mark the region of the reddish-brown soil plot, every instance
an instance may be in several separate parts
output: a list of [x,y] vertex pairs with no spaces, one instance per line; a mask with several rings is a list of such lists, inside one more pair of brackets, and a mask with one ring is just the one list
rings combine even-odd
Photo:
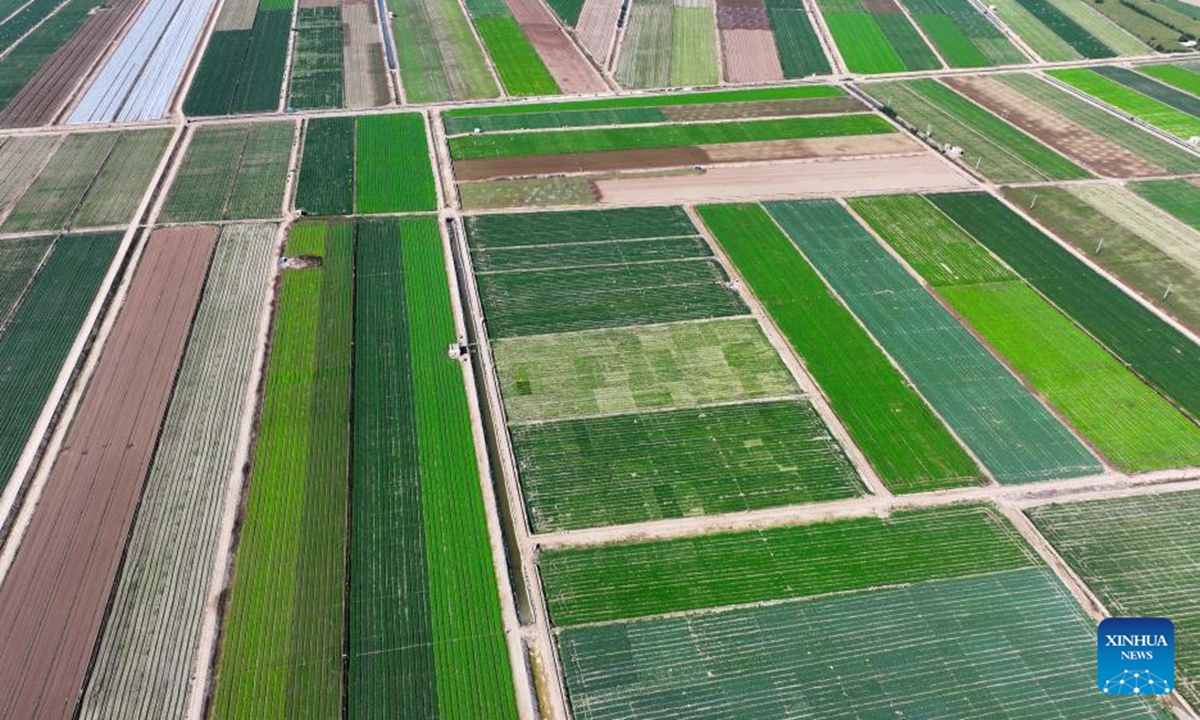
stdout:
[[1052,110],[1038,104],[998,80],[982,77],[946,77],[946,84],[1076,161],[1108,177],[1144,177],[1168,174],[1166,170],[1129,151],[1120,145]]
[[62,47],[50,55],[24,86],[12,99],[0,114],[0,127],[30,127],[51,122],[69,98],[82,78],[108,48],[121,28],[140,5],[142,0],[114,0],[96,11]]
[[564,94],[604,92],[607,88],[600,75],[558,24],[549,9],[539,0],[505,0],[508,6]]
[[783,72],[778,57],[773,32],[768,29],[735,29],[720,29],[721,44],[725,78],[729,83],[752,83],[778,81],[783,79]]
[[157,231],[151,237],[85,394],[0,592],[0,719],[70,718],[75,710],[148,468],[216,240],[216,228],[179,228]]
[[709,121],[713,120],[834,114],[860,112],[864,109],[863,103],[852,96],[838,97],[731,103],[683,106],[666,106],[659,108],[670,121]]

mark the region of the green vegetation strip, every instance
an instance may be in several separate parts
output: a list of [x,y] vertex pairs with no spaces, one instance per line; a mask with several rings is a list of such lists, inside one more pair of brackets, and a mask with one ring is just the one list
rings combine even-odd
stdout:
[[418,2],[405,2],[401,0],[387,0],[387,8],[392,15],[393,36],[405,97],[409,103],[423,103],[490,98],[498,96],[499,92],[483,52],[460,3],[453,0],[422,0]]
[[1195,601],[1200,585],[1195,559],[1200,555],[1200,534],[1192,530],[1194,519],[1200,511],[1200,492],[1194,491],[1034,507],[1026,511],[1037,527],[1114,616],[1169,617],[1176,627],[1176,688],[1193,707],[1200,705],[1200,606]]
[[523,28],[513,17],[475,17],[473,22],[486,48],[498,75],[507,93],[512,96],[556,95],[562,91],[527,37]]
[[855,199],[851,206],[1006,360],[1101,452],[1123,471],[1135,472],[1200,464],[1200,427],[1192,423],[1092,339],[1026,285],[924,198],[914,195]]
[[796,79],[816,75],[825,75],[831,73],[831,67],[811,21],[809,12],[799,7],[774,8],[769,6],[767,12],[775,40],[776,49],[785,78]]
[[1015,569],[1041,564],[1013,527],[998,512],[986,506],[956,506],[929,510],[898,512],[885,519],[868,517],[754,531],[542,552],[540,566],[551,619],[559,627],[721,607],[729,605],[803,597]]
[[1149,181],[1130,185],[1131,189],[1140,196],[1188,225],[1200,231],[1200,187],[1183,180],[1163,180],[1161,181]]
[[1200,71],[1195,70],[1195,66],[1164,64],[1160,65],[1153,65],[1139,66],[1136,70],[1155,79],[1191,94],[1200,97]]
[[851,497],[863,492],[856,472],[814,408],[805,398],[787,401],[754,403],[513,426],[511,430],[521,481],[533,531],[542,532],[738,511]]
[[173,132],[167,129],[122,133],[100,172],[95,179],[75,214],[72,223],[72,228],[106,227],[128,223],[137,210]]
[[593,242],[597,241],[692,236],[696,235],[696,230],[684,210],[678,207],[650,207],[596,210],[467,216],[464,220],[469,245],[472,249]]
[[1062,81],[1159,129],[1184,139],[1200,134],[1200,119],[1124,85],[1089,68],[1047,70],[1047,74]]
[[311,118],[307,123],[296,191],[295,206],[313,215],[347,215],[353,212],[355,189],[355,118],[351,117]]
[[21,297],[29,285],[51,245],[54,236],[9,238],[0,244],[0,336],[2,338],[6,321],[15,310]]
[[961,159],[994,182],[1022,182],[1042,180],[1064,180],[1090,177],[1088,172],[1035,139],[1021,132],[988,111],[935,80],[923,79],[864,85],[868,92],[922,132],[929,132],[935,141],[957,145],[965,151]]
[[590,415],[693,406],[761,398],[775,398],[800,394],[794,380],[754,319],[722,319],[709,321],[691,322],[501,339],[492,343],[509,422],[561,419]]
[[67,224],[81,203],[112,152],[121,133],[117,132],[69,134],[11,211],[0,227],[0,232],[24,232],[40,230],[58,230]]
[[364,116],[355,119],[357,212],[363,214],[423,211],[431,211],[437,209],[437,195],[423,117],[420,113],[403,113],[399,114]]
[[1116,53],[1086,30],[1060,8],[1056,2],[1044,0],[1017,0],[1023,8],[1032,14],[1081,56],[1090,59],[1113,57]]
[[343,104],[344,85],[343,40],[343,26],[341,8],[336,5],[319,7],[300,7],[296,14],[296,25],[288,102],[290,107],[303,109],[326,108],[340,108]]
[[1093,69],[1096,73],[1170,106],[1178,109],[1194,117],[1200,118],[1200,97],[1193,96],[1126,68],[1114,66],[1100,66]]
[[282,204],[295,128],[292,122],[266,122],[241,125],[203,126],[194,132],[167,197],[160,218],[163,222],[191,222],[280,217],[283,211]]
[[465,388],[460,363],[446,357],[445,348],[456,336],[437,218],[361,221],[359,233],[358,311],[354,330],[356,359],[354,484],[351,527],[350,712],[354,717],[474,717],[479,708],[488,708],[489,717],[516,717],[515,700]]
[[1001,31],[979,12],[973,4],[959,0],[901,0],[946,61],[952,67],[981,67],[1004,64],[1015,64],[1025,62],[1024,56],[1012,45]]
[[1070,717],[1117,718],[1165,716],[1151,698],[1108,697],[1095,689],[1094,624],[1048,568],[1026,568],[1004,572],[923,582],[912,585],[716,612],[565,629],[558,638],[565,678],[575,715],[582,720],[601,720],[630,717],[665,720],[681,717],[774,719],[784,717],[931,717],[1020,716],[1029,712],[1030,692],[1037,695],[1039,708]]
[[0,396],[5,399],[0,405],[0,490],[7,484],[32,430],[76,338],[121,242],[121,233],[62,236],[55,241],[46,260],[33,278],[23,299],[6,322],[0,337]]
[[29,80],[58,49],[67,43],[95,12],[106,5],[107,0],[70,0],[56,13],[47,19],[0,59],[0,110],[16,96]]
[[209,116],[273,111],[277,109],[285,70],[292,19],[292,6],[274,7],[264,2],[259,6],[251,29],[215,31],[211,37],[184,103],[184,112],[190,116]]
[[477,274],[492,272],[602,266],[630,263],[703,258],[711,257],[712,253],[701,236],[683,236],[646,239],[601,241],[583,243],[536,245],[508,248],[477,249],[471,252],[472,262]]
[[321,717],[337,716],[342,705],[342,681],[345,566],[352,328],[353,227],[343,223],[324,227],[322,267],[285,272],[281,281],[262,411],[218,667],[212,709],[213,717],[293,717],[301,713]]
[[1052,302],[1074,319],[1088,332],[1126,362],[1130,368],[1171,397],[1195,417],[1200,416],[1200,348],[1180,332],[1097,273],[992,196],[980,192],[929,196],[934,204],[1012,267]]
[[734,122],[663,125],[649,127],[601,128],[584,130],[505,134],[496,133],[476,136],[460,136],[449,139],[450,154],[457,160],[499,158],[520,156],[680,147],[704,144],[755,142],[774,140],[890,133],[896,130],[879,116],[864,114],[852,114],[838,117],[800,118]]
[[882,480],[895,492],[912,492],[981,483],[983,478],[972,460],[846,309],[835,299],[817,274],[759,205],[721,205],[699,207],[700,215],[770,316],[823,390],[825,396]]

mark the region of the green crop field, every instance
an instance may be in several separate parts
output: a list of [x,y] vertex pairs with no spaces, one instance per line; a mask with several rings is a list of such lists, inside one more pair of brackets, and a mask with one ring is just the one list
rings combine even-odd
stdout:
[[512,426],[513,444],[532,530],[540,532],[728,512],[851,497],[863,492],[856,472],[809,401],[797,399]]
[[278,108],[286,63],[292,16],[291,5],[284,8],[269,7],[264,4],[259,7],[250,30],[218,30],[213,33],[202,58],[184,104],[184,112],[192,117],[274,111]]
[[930,196],[935,205],[1022,275],[1037,289],[1125,362],[1134,371],[1164,392],[1195,417],[1200,415],[1200,348],[1180,332],[1123,292],[993,197],[982,193],[962,193]]
[[832,11],[826,8],[827,3],[823,1],[818,3],[822,10],[825,22],[834,39],[841,57],[850,71],[860,73],[883,73],[902,72],[908,69],[873,15],[864,10],[850,11]]
[[[1112,49],[1095,37],[1076,20],[1072,15],[1078,16],[1083,12],[1076,9],[1068,11],[1063,8],[1070,3],[1041,0],[1016,0],[1019,4],[1081,57],[1091,59],[1112,57],[1116,54]],[[1047,60],[1058,59],[1074,59],[1059,57],[1053,52],[1054,58],[1043,56]],[[1090,24],[1095,24],[1096,17]]]
[[513,96],[551,95],[560,93],[560,89],[527,37],[523,28],[511,17],[474,17],[473,22],[486,48],[506,92]]
[[674,9],[672,0],[632,0],[626,24],[626,30],[618,50],[615,72],[615,78],[623,87],[638,88],[666,87],[670,85],[674,32],[673,15]]
[[1129,186],[1138,195],[1196,229],[1200,231],[1200,186],[1181,180],[1164,180],[1162,181],[1150,181],[1133,184]]
[[105,5],[105,0],[71,0],[63,5],[62,9],[31,30],[20,43],[7,49],[5,54],[0,60],[0,109],[4,108],[48,59],[74,35],[98,9]]
[[221,125],[203,126],[195,131],[160,215],[162,222],[188,222],[280,217],[282,213],[283,198],[295,129],[292,122],[270,122],[241,125]]
[[136,132],[123,132],[75,213],[71,223],[73,228],[108,227],[128,223],[137,210],[172,135],[170,130],[161,129]]
[[47,136],[13,136],[0,143],[0,183],[0,219],[10,203],[18,198],[31,181],[35,178],[42,165],[56,149],[63,137]]
[[1153,304],[1195,330],[1200,330],[1200,271],[1165,253],[1151,241],[1119,224],[1063,187],[1006,188],[1005,195],[1057,235],[1114,275]]
[[1141,73],[1195,96],[1200,96],[1200,66],[1179,64],[1140,65],[1137,69]]
[[483,52],[459,3],[452,0],[423,0],[419,2],[388,1],[387,8],[393,15],[391,22],[405,96],[408,101],[416,103],[492,98],[500,93],[490,72]]
[[1064,180],[1088,177],[1088,172],[1031,137],[1021,132],[999,118],[935,80],[924,79],[911,81],[873,84],[865,86],[867,92],[923,132],[930,132],[934,140],[941,143],[951,143],[964,149],[962,161],[994,182],[1024,182],[1042,180]]
[[766,207],[810,261],[932,405],[1000,483],[1020,483],[1092,474],[1101,471],[1098,461],[995,358],[842,208],[832,201],[769,202]]
[[1022,0],[993,0],[988,4],[996,7],[996,17],[1004,22],[1013,33],[1017,35],[1035,52],[1042,58],[1050,62],[1077,60],[1082,59],[1083,55],[1051,28],[1036,14],[1026,7]]
[[981,67],[995,65],[1026,63],[1025,57],[1004,35],[999,29],[988,20],[969,2],[962,0],[901,0],[916,21],[920,25],[946,61],[952,67]]
[[549,178],[528,178],[458,183],[459,202],[464,210],[553,207],[560,205],[581,206],[594,204],[598,198],[589,179],[581,177],[553,177]]
[[363,214],[435,210],[437,206],[437,194],[429,154],[423,117],[415,112],[401,114],[365,116],[356,119],[356,177],[357,211]]
[[24,232],[40,230],[58,230],[69,221],[113,150],[121,132],[74,134],[67,137],[14,206],[0,227],[0,232]]
[[354,455],[351,536],[349,711],[353,717],[469,717],[486,707],[491,718],[516,717],[515,701],[465,389],[460,364],[446,356],[445,347],[457,337],[436,217],[361,221],[359,227],[356,317],[354,325],[356,367]]
[[818,275],[758,205],[727,205],[699,207],[700,215],[770,316],[818,383],[828,401],[882,480],[895,492],[911,492],[980,483],[983,478],[971,459],[845,308],[829,292]]
[[1200,494],[1194,491],[1041,506],[1026,511],[1037,527],[1114,616],[1168,617],[1174,622],[1176,634],[1176,688],[1193,707],[1200,704],[1200,610],[1194,600],[1200,589],[1200,582],[1193,568],[1200,551],[1200,535],[1180,530],[1189,527],[1200,510]]
[[[1090,205],[1112,222],[1138,235],[1168,255],[1200,273],[1200,231],[1122,187],[1098,184],[1073,186],[1068,189],[1074,195]],[[1181,185],[1194,190],[1199,189],[1181,181]],[[1188,208],[1192,212],[1197,212],[1196,208]]]
[[924,198],[906,195],[854,199],[851,206],[945,299],[954,310],[1088,440],[1115,465],[1128,472],[1200,465],[1200,428],[1185,417],[1007,269]]
[[[24,297],[12,310],[0,331],[0,395],[6,401],[0,405],[0,490],[7,484],[36,421],[43,408],[121,242],[121,233],[64,235],[56,239],[41,267],[29,281]],[[8,262],[13,257],[6,252],[4,259]]]
[[1017,569],[1041,564],[1016,531],[997,511],[986,506],[971,505],[892,513],[888,518],[869,517],[751,531],[625,544],[543,551],[539,563],[551,619],[559,626],[601,622],[756,602],[794,598]]
[[1196,117],[1151,97],[1088,68],[1047,70],[1047,74],[1127,113],[1138,118],[1155,127],[1184,139],[1200,134],[1200,117]]
[[1038,103],[1064,115],[1166,170],[1170,173],[1200,173],[1200,158],[1188,153],[1181,153],[1175,144],[1139,128],[1118,116],[1099,108],[1032,75],[1020,73],[993,76]]
[[1154,49],[1167,52],[1188,52],[1192,49],[1181,42],[1186,38],[1194,38],[1200,35],[1200,18],[1196,17],[1195,8],[1181,3],[1178,11],[1157,0],[1093,0],[1093,6],[1100,12]]
[[345,82],[343,63],[343,25],[341,9],[337,5],[328,7],[300,7],[296,15],[296,28],[288,96],[288,106],[301,109],[326,108],[340,108],[343,104],[344,86]]
[[697,235],[631,240],[619,239],[593,242],[538,245],[533,237],[529,246],[482,248],[471,251],[472,263],[478,274],[502,271],[589,267],[632,263],[704,258],[711,257],[712,253],[703,239]]
[[710,2],[696,5],[696,0],[678,0],[672,14],[672,46],[669,71],[669,81],[671,86],[709,86],[718,84],[718,66],[715,18]]
[[307,121],[294,203],[296,207],[314,215],[343,215],[352,213],[355,193],[355,118],[350,117],[311,119]]
[[840,117],[794,118],[717,123],[672,124],[643,127],[613,128],[525,133],[499,133],[453,137],[449,142],[451,156],[456,160],[479,159],[641,149],[683,147],[706,144],[756,142],[773,140],[849,136],[895,132],[894,128],[876,115],[853,114]]
[[0,244],[0,337],[3,333],[3,323],[17,307],[18,302],[34,276],[54,240],[54,236],[12,238]]
[[213,717],[292,717],[301,712],[318,716],[334,716],[342,705],[342,677],[347,497],[350,444],[349,436],[353,294],[353,225],[322,224],[322,267],[286,272],[281,279],[263,405],[218,665],[212,709]]
[[802,9],[790,7],[768,7],[768,16],[775,39],[776,48],[784,77],[790,79],[804,78],[813,75],[825,75],[832,71],[814,28],[808,12]]
[[1200,118],[1200,97],[1187,94],[1147,76],[1122,67],[1112,66],[1100,66],[1093,69],[1095,73],[1119,83],[1144,95],[1159,101],[1169,106],[1180,110],[1196,118]]
[[722,319],[494,340],[494,355],[510,423],[667,408],[682,408],[723,402],[798,395],[798,389],[786,368],[753,319]]
[[696,229],[684,210],[678,207],[642,207],[619,209],[467,216],[464,220],[468,242],[473,251],[520,247],[532,245],[559,245],[602,241],[648,239],[670,237],[696,236]]

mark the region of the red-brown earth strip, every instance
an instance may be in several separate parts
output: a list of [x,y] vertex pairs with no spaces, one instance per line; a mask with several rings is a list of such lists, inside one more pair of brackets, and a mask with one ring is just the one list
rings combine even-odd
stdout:
[[141,5],[143,0],[113,0],[86,20],[76,33],[69,38],[64,45],[49,56],[29,80],[0,113],[0,128],[29,127],[50,123],[68,100],[84,75],[88,72],[107,49],[126,22]]
[[72,718],[79,698],[166,408],[217,237],[215,227],[158,230],[150,237],[123,304],[99,360],[0,593],[0,718],[15,720]]
[[606,92],[607,87],[600,75],[558,24],[549,9],[539,0],[506,0],[508,7],[564,94]]
[[783,71],[779,61],[773,32],[768,29],[734,29],[720,29],[721,46],[725,80],[733,84],[767,82],[783,80]]
[[1074,160],[1108,177],[1149,177],[1169,174],[1167,170],[1154,164],[1114,142],[1063,115],[1042,106],[998,80],[986,77],[955,77],[945,79],[947,85]]

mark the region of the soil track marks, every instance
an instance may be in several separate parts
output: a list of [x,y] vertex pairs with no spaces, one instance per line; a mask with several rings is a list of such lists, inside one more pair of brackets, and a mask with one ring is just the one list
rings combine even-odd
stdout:
[[163,229],[152,235],[64,443],[0,593],[0,719],[70,718],[75,710],[152,455],[217,236],[216,227]]

